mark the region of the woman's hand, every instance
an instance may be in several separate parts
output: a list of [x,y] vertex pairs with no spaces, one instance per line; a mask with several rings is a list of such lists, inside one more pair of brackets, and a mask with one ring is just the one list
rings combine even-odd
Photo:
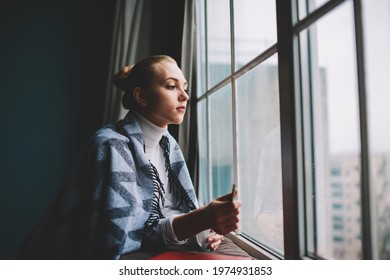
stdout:
[[[207,205],[176,217],[172,223],[173,229],[178,239],[179,240],[183,240],[199,233],[204,230],[211,229],[219,235],[224,235],[238,228],[238,223],[239,207],[241,206],[241,202],[232,200],[231,194],[230,193],[218,198]],[[219,246],[221,237],[215,236],[216,240],[213,239],[212,243],[216,243],[212,246]]]
[[239,220],[238,216],[239,214],[239,208],[242,204],[238,201],[232,201],[231,194],[226,194],[209,203],[204,209],[206,222],[210,228],[220,235],[226,234],[238,228],[238,224]]
[[221,244],[224,239],[224,237],[225,236],[217,234],[213,230],[208,238],[207,237],[207,242],[209,243],[207,247],[210,250],[217,250]]

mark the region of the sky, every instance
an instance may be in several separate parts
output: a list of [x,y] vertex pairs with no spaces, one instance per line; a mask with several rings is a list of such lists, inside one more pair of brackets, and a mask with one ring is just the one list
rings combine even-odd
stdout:
[[[318,48],[318,59],[319,67],[326,69],[326,75],[328,127],[329,152],[333,154],[344,153],[360,153],[359,105],[357,85],[357,75],[354,24],[353,1],[346,1],[333,11],[323,17],[316,23]],[[387,123],[390,118],[389,108],[390,100],[390,87],[387,81],[390,73],[390,34],[389,30],[390,22],[390,0],[362,0],[364,23],[363,30],[366,67],[366,83],[369,138],[370,148],[373,153],[390,153],[390,132]],[[237,39],[236,52],[236,60],[248,61],[276,42],[276,22],[274,1],[242,0],[235,7],[235,35]],[[221,12],[221,7],[228,7],[230,1],[224,0],[209,1],[209,11],[212,15],[209,19],[209,35],[217,38],[216,43],[209,46],[209,51],[215,54],[214,59],[222,61],[230,58],[230,44],[225,43],[230,41],[229,22],[229,11]],[[314,6],[319,7],[328,0],[314,0]]]
[[[332,153],[355,152],[360,151],[359,130],[359,121],[356,58],[353,13],[353,1],[346,1],[335,11],[326,16],[318,22],[318,26],[319,60],[320,65],[327,70],[328,105],[330,149]],[[363,1],[363,29],[365,57],[366,85],[369,137],[370,148],[373,153],[390,153],[390,131],[387,124],[389,118],[388,107],[390,103],[390,92],[388,83],[390,59],[389,53],[390,47],[390,32],[383,32],[390,24],[389,18],[390,14],[390,2],[385,0],[367,1]]]

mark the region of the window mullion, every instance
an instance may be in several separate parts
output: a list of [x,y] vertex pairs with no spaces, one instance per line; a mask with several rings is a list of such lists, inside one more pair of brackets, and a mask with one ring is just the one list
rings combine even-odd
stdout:
[[[211,151],[210,147],[211,147],[210,124],[210,108],[209,110],[210,105],[209,98],[206,94],[206,131],[207,143],[206,147],[207,151],[206,150],[207,158],[207,168],[208,172],[207,181],[207,201],[211,201],[212,197],[212,172],[211,155]],[[204,29],[205,35],[205,66],[206,64],[205,71],[206,71],[205,76],[206,81],[205,82],[206,93],[208,92],[209,84],[209,74],[208,51],[208,29],[207,12],[208,14],[207,4],[206,0],[204,0],[204,17],[205,31]]]
[[232,130],[233,136],[233,181],[238,187],[238,158],[237,151],[238,153],[237,132],[237,116],[236,99],[237,101],[236,95],[236,91],[235,80],[232,75],[235,70],[235,46],[234,42],[235,38],[234,31],[234,0],[230,0],[230,33],[231,55],[231,73],[230,78],[232,94],[232,126],[233,132]]
[[356,46],[358,83],[359,103],[361,152],[361,197],[362,233],[363,259],[373,259],[373,248],[377,248],[377,246],[373,246],[374,239],[373,241],[371,230],[375,228],[369,225],[373,224],[371,218],[373,214],[370,191],[369,156],[369,151],[367,119],[367,109],[366,94],[365,75],[364,58],[363,37],[361,0],[355,0],[354,3],[355,26]]
[[293,24],[296,22],[297,14],[293,1],[277,0],[276,3],[277,16],[278,38],[279,81],[280,101],[281,139],[282,163],[283,199],[284,231],[284,246],[286,259],[302,259],[304,243],[302,239],[303,235],[303,202],[302,195],[303,189],[302,142],[302,138],[299,131],[301,131],[301,110],[297,88],[297,81],[295,78],[295,68],[298,62],[297,50],[297,37],[294,33]]
[[[347,0],[329,0],[329,1],[324,4],[324,5],[312,12],[306,17],[300,21],[297,21],[294,27],[294,29],[295,29],[297,33],[303,30],[313,23],[326,14],[330,12],[336,7],[346,1]],[[309,11],[310,10],[309,6],[307,6]]]

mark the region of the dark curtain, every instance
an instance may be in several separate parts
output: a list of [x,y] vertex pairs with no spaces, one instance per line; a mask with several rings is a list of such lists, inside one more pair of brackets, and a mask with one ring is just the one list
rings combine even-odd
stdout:
[[197,59],[196,54],[196,27],[195,4],[195,0],[186,0],[184,10],[183,36],[182,45],[182,59],[181,68],[190,86],[190,97],[188,109],[183,122],[180,127],[179,132],[179,144],[182,150],[188,166],[190,174],[197,192],[198,194],[198,188],[197,184],[198,180],[198,151],[197,118],[197,82],[196,63]]

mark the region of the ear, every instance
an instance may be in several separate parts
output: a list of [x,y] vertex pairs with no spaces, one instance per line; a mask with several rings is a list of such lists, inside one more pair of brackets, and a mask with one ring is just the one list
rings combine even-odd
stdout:
[[133,92],[133,95],[135,100],[139,106],[144,107],[147,105],[146,97],[145,93],[140,87],[136,87]]

